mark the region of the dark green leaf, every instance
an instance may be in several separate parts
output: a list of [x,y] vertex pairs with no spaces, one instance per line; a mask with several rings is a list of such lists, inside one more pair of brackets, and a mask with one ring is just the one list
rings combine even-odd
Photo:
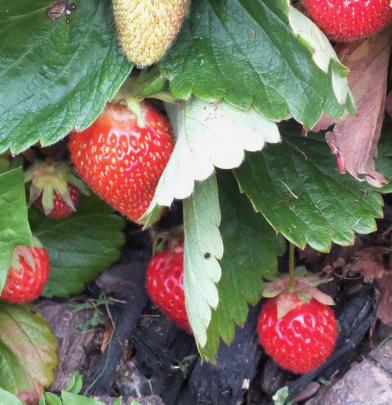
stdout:
[[[331,71],[338,75],[345,75],[335,60],[328,74],[314,63],[312,52],[303,40],[299,39],[289,26],[289,2],[285,0],[192,0],[191,5],[191,13],[174,45],[160,65],[161,72],[171,80],[171,89],[176,97],[185,98],[192,93],[201,98],[209,100],[224,99],[236,106],[247,108],[252,105],[267,118],[274,120],[284,119],[290,115],[310,128],[317,122],[323,111],[334,117],[340,116],[345,108],[337,102],[332,89]],[[351,102],[349,97],[340,101],[351,109]],[[341,82],[345,89],[342,94],[347,93],[347,82]]]
[[112,98],[131,71],[132,67],[126,60],[118,46],[112,16],[110,0],[76,0],[72,1],[76,7],[72,14],[53,21],[48,18],[47,9],[55,0],[3,0],[0,9],[0,31],[1,35],[0,68],[1,96],[0,109],[0,152],[9,148],[16,152],[22,151],[38,141],[45,145],[52,144],[67,135],[73,128],[82,129],[90,125],[101,111],[108,100]]
[[11,263],[13,252],[16,246],[21,245],[31,246],[32,242],[27,210],[24,181],[24,177],[22,168],[19,168],[0,174],[0,269],[0,292],[4,285],[9,267]]
[[382,133],[378,147],[378,153],[376,159],[376,170],[382,173],[387,179],[390,182],[380,190],[384,193],[392,193],[392,126],[388,124],[385,124]]
[[301,248],[308,244],[316,250],[327,252],[333,242],[343,246],[352,244],[355,232],[366,234],[376,230],[375,218],[382,217],[383,199],[378,192],[365,184],[358,182],[348,175],[339,175],[335,160],[325,142],[320,136],[298,137],[299,129],[290,126],[283,138],[282,144],[271,147],[261,153],[248,153],[246,160],[240,168],[235,171],[240,187],[247,195],[256,209],[260,211],[277,232],[281,232],[289,240]]
[[219,302],[218,308],[212,311],[212,316],[207,333],[208,338],[207,344],[202,350],[202,355],[211,360],[216,356],[221,336],[226,343],[231,343],[235,333],[235,323],[240,325],[245,322],[248,314],[248,304],[256,304],[261,297],[263,284],[262,277],[272,275],[277,269],[277,256],[283,253],[285,248],[284,238],[278,236],[268,223],[259,215],[255,212],[248,199],[239,192],[238,187],[230,173],[221,173],[219,177],[219,194],[222,217],[222,222],[220,228],[224,244],[224,255],[221,262],[222,276],[218,284]]
[[124,220],[113,213],[111,208],[101,201],[94,198],[83,198],[80,203],[75,214],[62,221],[54,221],[45,217],[37,210],[31,210],[30,221],[34,233],[47,249],[49,254],[51,269],[48,283],[44,292],[45,296],[57,296],[64,297],[82,291],[86,283],[91,281],[111,264],[120,257],[120,249],[124,242],[124,236],[122,232]]
[[57,364],[57,340],[53,335],[47,322],[39,315],[26,306],[0,304],[0,385],[4,389],[17,395],[24,400],[38,401],[44,388],[50,385],[54,378],[54,370]]

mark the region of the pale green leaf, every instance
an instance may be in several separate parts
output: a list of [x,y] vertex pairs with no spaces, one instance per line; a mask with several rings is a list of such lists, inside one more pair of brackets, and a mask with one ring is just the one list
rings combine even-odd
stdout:
[[106,405],[106,404],[100,401],[93,399],[87,398],[87,397],[68,392],[64,391],[62,391],[61,395],[63,402],[64,405]]
[[235,333],[235,324],[241,325],[246,321],[248,313],[248,304],[256,304],[262,296],[263,284],[262,278],[273,275],[277,270],[278,256],[284,252],[286,245],[283,238],[277,235],[273,229],[259,214],[255,212],[249,200],[241,194],[231,173],[223,172],[218,175],[219,197],[222,215],[222,222],[220,228],[224,245],[224,255],[221,262],[222,276],[217,286],[219,294],[219,306],[213,310],[207,333],[207,344],[201,351],[201,355],[213,361],[219,347],[220,337],[228,344],[233,340]]
[[22,402],[15,396],[9,392],[1,388],[0,389],[0,404],[5,405],[26,405]]
[[183,199],[189,197],[193,190],[195,181],[202,181],[206,179],[214,172],[214,168],[230,169],[238,167],[242,162],[246,151],[257,151],[263,149],[265,143],[275,143],[280,141],[279,131],[275,123],[265,118],[259,113],[253,110],[243,111],[233,107],[224,102],[212,103],[193,98],[186,104],[185,108],[179,108],[172,106],[168,106],[168,112],[177,139],[174,151],[166,168],[161,177],[153,200],[149,208],[150,213],[156,205],[163,206],[170,206],[174,199]]
[[185,248],[184,255],[184,279],[185,301],[188,317],[199,348],[205,346],[207,338],[206,333],[211,317],[211,308],[216,308],[219,300],[216,284],[219,280],[221,275],[221,270],[218,260],[223,256],[223,244],[219,229],[221,218],[216,178],[214,174],[207,180],[201,183],[196,183],[193,195],[184,201],[183,209],[184,213]]

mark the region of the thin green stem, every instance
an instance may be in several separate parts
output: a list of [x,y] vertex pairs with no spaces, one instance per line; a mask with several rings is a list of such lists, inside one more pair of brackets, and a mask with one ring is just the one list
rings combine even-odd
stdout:
[[289,242],[289,277],[288,292],[293,293],[296,291],[295,267],[295,245]]

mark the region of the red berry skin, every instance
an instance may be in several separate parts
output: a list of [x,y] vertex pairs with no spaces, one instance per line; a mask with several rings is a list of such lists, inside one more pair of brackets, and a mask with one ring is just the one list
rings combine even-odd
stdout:
[[[53,194],[53,208],[51,212],[46,216],[55,220],[59,220],[67,218],[72,215],[74,211],[63,199],[60,195],[55,192]],[[76,207],[79,201],[79,192],[77,188],[70,184],[69,183],[68,188],[71,199],[75,207]],[[35,203],[38,208],[44,213],[44,210],[42,204],[42,195]]]
[[181,328],[191,334],[191,328],[188,319],[185,307],[185,301],[183,285],[184,262],[183,245],[179,244],[172,252],[167,250],[154,255],[149,262],[146,275],[146,285],[147,291],[152,302],[159,307],[166,316],[173,321]]
[[392,20],[392,10],[390,0],[301,0],[309,16],[324,33],[331,39],[340,42],[354,41],[367,38],[374,35],[384,29]]
[[277,307],[277,297],[268,300],[263,306],[258,319],[258,329],[259,340],[267,354],[280,366],[297,374],[302,374],[310,372],[316,369],[324,363],[334,350],[338,331],[338,325],[333,311],[327,306],[313,299],[305,303],[296,298],[297,304],[285,315],[278,320]]
[[28,248],[34,260],[35,265],[34,269],[27,263],[23,256],[19,256],[19,270],[11,267],[9,270],[4,288],[0,296],[0,300],[13,304],[20,304],[30,302],[38,298],[41,294],[46,284],[49,274],[50,267],[49,262],[49,258],[46,249],[42,247],[37,247],[33,248]]
[[72,162],[82,178],[90,187],[98,195],[116,210],[134,222],[139,222],[152,200],[159,180],[165,168],[173,150],[174,145],[172,128],[168,120],[157,109],[143,101],[141,105],[145,126],[139,127],[136,115],[125,106],[121,104],[107,104],[104,111],[90,127],[81,132],[74,132],[70,135],[69,146]]

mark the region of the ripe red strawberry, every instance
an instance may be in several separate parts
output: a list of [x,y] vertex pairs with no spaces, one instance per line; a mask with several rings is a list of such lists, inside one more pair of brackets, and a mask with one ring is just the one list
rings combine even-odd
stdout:
[[167,250],[155,254],[151,259],[147,267],[146,280],[147,291],[152,302],[160,307],[162,311],[166,316],[177,324],[181,328],[191,334],[191,328],[189,324],[185,306],[185,300],[183,286],[184,261],[183,244],[181,243],[173,251]]
[[19,304],[29,302],[34,300],[40,296],[46,284],[50,270],[49,259],[46,249],[35,239],[35,244],[33,248],[25,246],[19,246],[15,249],[12,263],[8,273],[5,285],[0,296],[0,300],[13,304]]
[[371,36],[383,30],[392,20],[391,0],[302,0],[309,16],[326,35],[333,40],[342,42],[360,40]]
[[338,330],[337,322],[333,311],[327,306],[313,298],[308,302],[301,300],[297,293],[283,292],[276,297],[268,300],[262,308],[258,321],[258,333],[260,342],[267,354],[271,356],[275,362],[284,368],[299,374],[307,373],[316,369],[330,356],[334,349]]
[[160,177],[169,159],[173,149],[173,135],[170,123],[159,111],[145,101],[141,105],[144,126],[140,125],[136,116],[129,108],[122,104],[108,104],[104,111],[90,127],[81,132],[74,132],[70,135],[69,148],[74,165],[84,181],[103,199],[123,215],[135,222],[141,222],[141,218],[147,209],[154,195]]
[[87,190],[83,183],[72,173],[69,166],[64,162],[56,162],[49,160],[45,161],[37,161],[26,170],[25,177],[25,182],[31,182],[30,191],[30,205],[34,203],[47,217],[57,220],[67,218],[74,212],[79,201],[79,191],[83,192],[84,194],[88,194]]

